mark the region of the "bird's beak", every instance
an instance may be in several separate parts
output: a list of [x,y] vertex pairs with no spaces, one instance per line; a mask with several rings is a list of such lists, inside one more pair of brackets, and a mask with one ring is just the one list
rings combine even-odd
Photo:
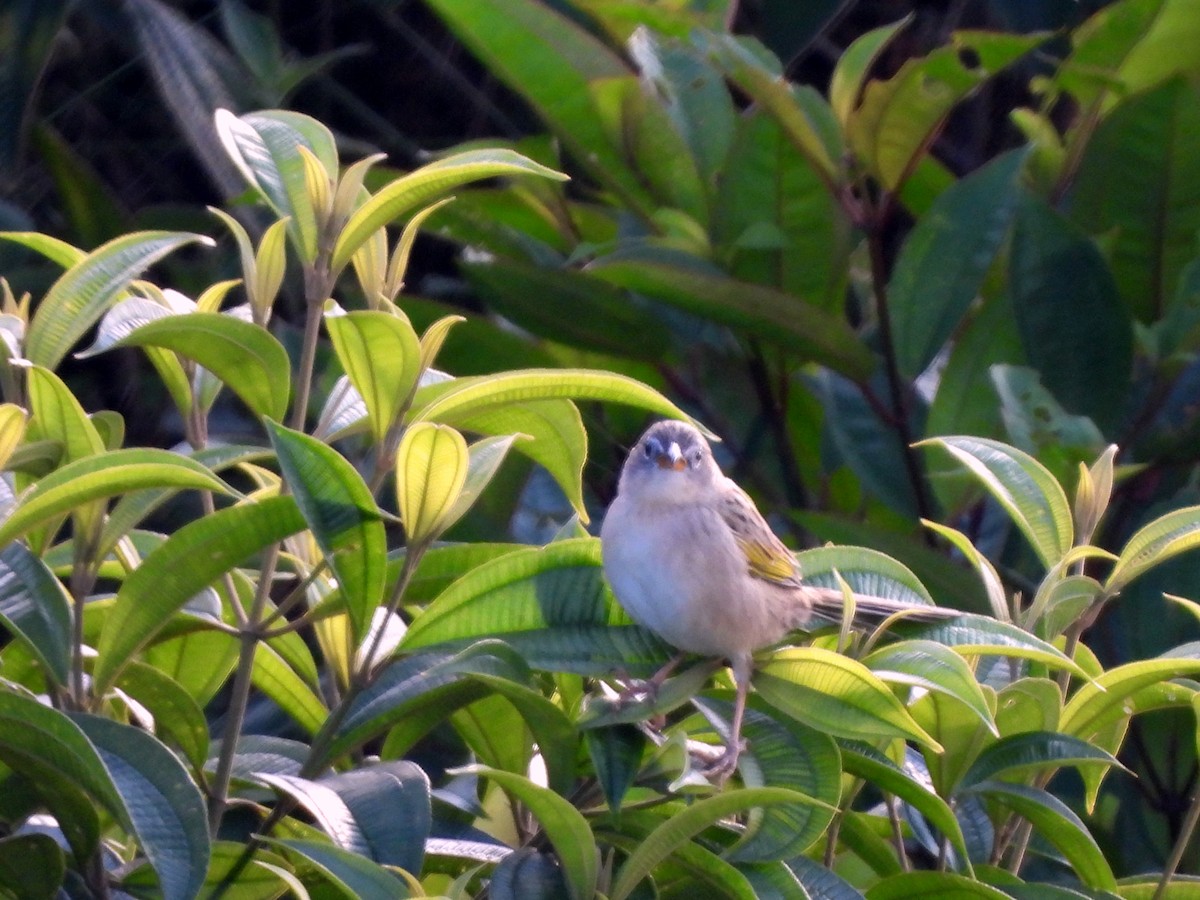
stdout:
[[685,469],[687,465],[686,461],[677,442],[671,442],[666,451],[657,457],[657,465],[662,469],[668,469],[676,471],[681,471]]

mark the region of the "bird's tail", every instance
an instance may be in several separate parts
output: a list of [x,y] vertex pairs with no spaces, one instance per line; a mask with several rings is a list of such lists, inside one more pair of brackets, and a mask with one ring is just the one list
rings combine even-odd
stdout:
[[[877,624],[899,613],[902,620],[927,623],[947,620],[963,615],[961,611],[929,604],[912,603],[863,594],[854,593],[854,625],[865,626]],[[837,589],[806,585],[802,589],[809,609],[810,627],[814,618],[840,624],[844,616],[846,604],[842,592]]]

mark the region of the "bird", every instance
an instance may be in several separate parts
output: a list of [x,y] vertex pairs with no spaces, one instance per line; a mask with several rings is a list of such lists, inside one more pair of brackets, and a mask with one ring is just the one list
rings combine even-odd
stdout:
[[[839,621],[845,608],[842,591],[805,583],[796,557],[772,530],[747,493],[721,471],[702,432],[683,420],[662,420],[651,425],[630,450],[621,471],[616,492],[600,530],[602,570],[616,598],[633,620],[682,652],[649,680],[655,688],[688,653],[729,661],[736,687],[729,741],[709,771],[723,782],[736,768],[743,745],[741,731],[755,652],[781,641],[790,632],[805,625],[814,614]],[[855,595],[855,619],[882,619],[899,612],[925,621],[959,616],[959,611],[874,597]]]

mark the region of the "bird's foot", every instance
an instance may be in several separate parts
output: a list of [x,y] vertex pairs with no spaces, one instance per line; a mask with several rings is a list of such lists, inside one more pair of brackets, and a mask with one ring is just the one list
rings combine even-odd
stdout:
[[702,774],[718,786],[722,786],[735,771],[741,754],[747,748],[747,742],[742,740],[728,742],[722,753],[718,756],[704,760],[701,769]]

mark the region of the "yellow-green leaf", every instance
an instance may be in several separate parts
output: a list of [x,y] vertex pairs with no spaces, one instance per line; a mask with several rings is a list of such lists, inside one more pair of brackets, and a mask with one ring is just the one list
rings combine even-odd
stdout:
[[409,543],[421,543],[436,538],[448,513],[452,510],[465,482],[469,464],[469,454],[466,442],[459,432],[448,426],[422,422],[409,426],[402,439],[397,453],[396,466],[397,503]]

